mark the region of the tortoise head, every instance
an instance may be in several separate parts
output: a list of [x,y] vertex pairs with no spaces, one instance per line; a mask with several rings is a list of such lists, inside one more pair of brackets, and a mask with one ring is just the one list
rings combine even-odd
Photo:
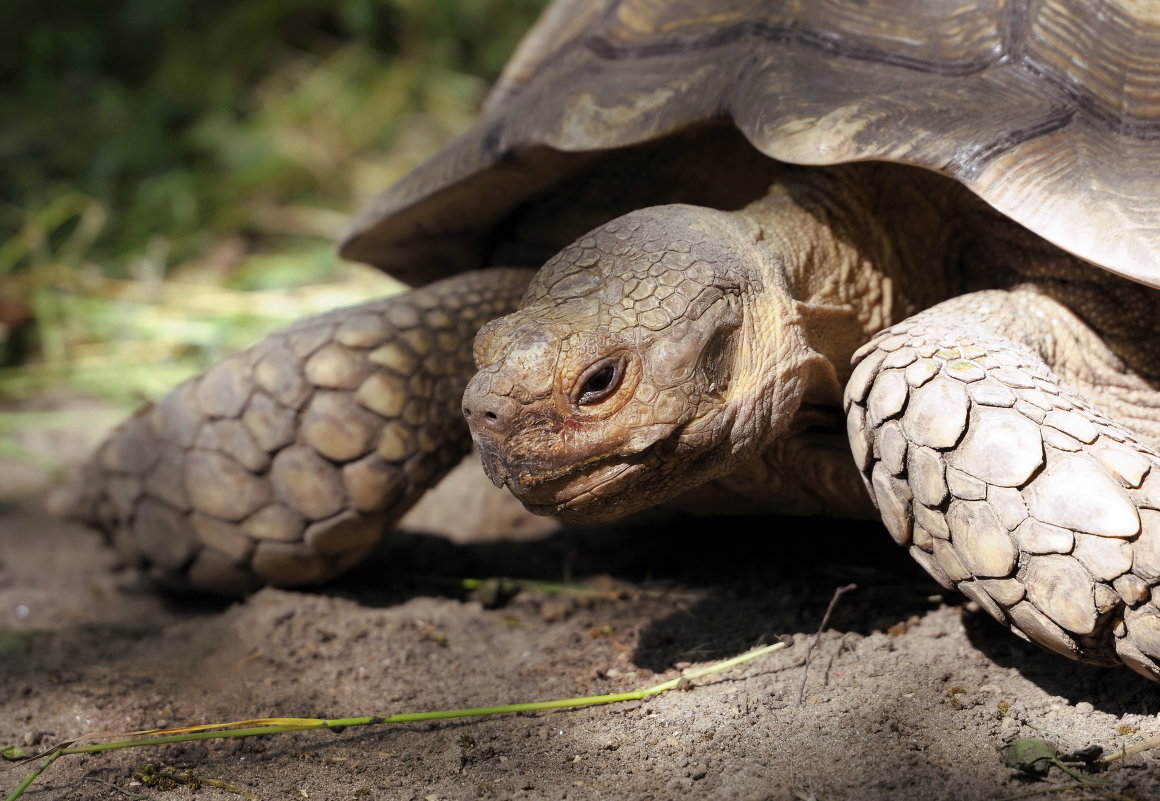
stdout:
[[521,310],[486,325],[475,339],[475,359],[479,369],[464,393],[463,410],[488,475],[498,485],[508,487],[531,511],[589,521],[613,517],[660,503],[683,490],[722,475],[770,438],[770,420],[791,413],[799,395],[788,357],[782,370],[778,352],[795,347],[770,323],[755,232],[728,213],[687,206],[663,206],[633,212],[591,232],[547,262],[528,289]]

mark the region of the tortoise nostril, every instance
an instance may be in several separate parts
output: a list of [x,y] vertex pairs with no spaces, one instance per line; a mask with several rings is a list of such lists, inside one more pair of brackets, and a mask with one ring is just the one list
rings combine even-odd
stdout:
[[473,380],[466,389],[461,401],[461,407],[466,421],[476,435],[486,432],[488,436],[501,436],[519,415],[519,404],[509,397],[491,392],[483,382]]
[[495,432],[503,427],[503,421],[498,413],[490,409],[485,408],[478,410],[477,416],[470,418],[472,423]]
[[469,425],[485,427],[488,429],[494,430],[503,424],[502,418],[497,412],[487,408],[490,405],[486,401],[481,404],[464,405],[462,408],[463,415]]

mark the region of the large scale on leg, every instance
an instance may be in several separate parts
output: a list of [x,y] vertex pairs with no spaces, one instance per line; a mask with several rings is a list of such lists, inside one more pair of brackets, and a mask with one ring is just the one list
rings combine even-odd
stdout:
[[[294,328],[215,368],[125,425],[86,473],[75,506],[164,581],[221,591],[317,581],[353,563],[467,445],[458,395],[489,474],[536,510],[595,520],[715,488],[778,513],[874,514],[866,488],[890,530],[940,582],[957,587],[1019,633],[1073,658],[1125,664],[1160,679],[1157,518],[1160,385],[1160,182],[1160,19],[1144,4],[1108,1],[1098,11],[1071,0],[782,3],[558,0],[520,46],[474,126],[358,216],[341,249],[419,286],[447,279],[377,307],[340,311]],[[509,317],[527,275],[493,268],[543,266]],[[480,325],[474,380],[466,361],[471,337]]]

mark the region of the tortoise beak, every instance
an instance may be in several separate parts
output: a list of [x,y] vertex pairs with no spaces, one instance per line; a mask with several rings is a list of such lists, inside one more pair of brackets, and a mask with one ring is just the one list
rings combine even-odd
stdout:
[[473,438],[485,472],[494,485],[500,488],[510,488],[511,482],[511,474],[503,460],[500,449],[497,444],[490,440],[475,436],[473,431]]

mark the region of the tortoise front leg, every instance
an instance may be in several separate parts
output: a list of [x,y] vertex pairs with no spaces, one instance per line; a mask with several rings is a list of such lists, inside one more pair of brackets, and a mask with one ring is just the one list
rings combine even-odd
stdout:
[[378,541],[383,532],[469,451],[470,439],[460,411],[462,391],[473,372],[472,341],[481,324],[514,310],[533,271],[495,269],[465,274],[397,296],[304,319],[185,382],[158,403],[145,408],[110,435],[73,485],[70,513],[104,530],[116,547],[136,560],[161,582],[178,588],[235,594],[266,584],[289,586],[322,581],[352,566]]
[[[846,388],[848,431],[854,455],[890,534],[942,585],[957,588],[1017,634],[1072,658],[1099,663],[1122,662],[1150,678],[1160,679],[1160,611],[1153,593],[1160,584],[1160,457],[1133,432],[1062,381],[1043,356],[1054,358],[1060,327],[1085,325],[1054,299],[1032,292],[988,291],[956,298],[884,331],[855,355],[856,366]],[[1160,406],[1155,390],[1144,405]]]

